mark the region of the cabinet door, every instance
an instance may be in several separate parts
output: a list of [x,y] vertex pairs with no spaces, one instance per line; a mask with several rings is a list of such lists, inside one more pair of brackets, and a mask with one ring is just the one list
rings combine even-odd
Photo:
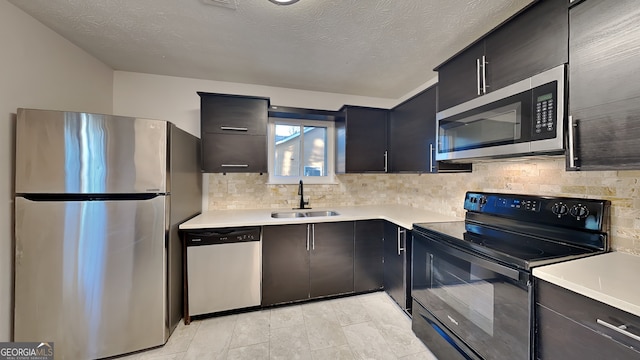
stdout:
[[266,136],[260,135],[213,134],[203,134],[201,145],[202,147],[202,167],[204,172],[213,172],[217,173],[230,172],[267,172],[267,151]]
[[387,150],[387,126],[388,110],[384,109],[365,108],[357,107],[347,107],[345,111],[344,146],[344,169],[339,169],[340,172],[354,173],[371,172],[386,172],[385,163],[386,165],[385,153]]
[[262,306],[308,299],[309,295],[309,252],[307,248],[307,224],[297,224],[293,225],[285,225],[263,226],[262,253]]
[[439,90],[437,111],[441,111],[472,99],[479,96],[478,89],[478,78],[476,62],[484,56],[484,41],[479,41],[437,69],[439,81],[438,85]]
[[436,104],[436,87],[431,87],[426,90],[394,108],[391,112],[389,126],[390,131],[389,142],[389,160],[391,172],[435,172],[436,167],[435,158],[435,126]]
[[420,172],[435,173],[439,171],[454,172],[466,172],[471,171],[471,164],[454,164],[435,161],[436,141],[436,101],[438,90],[438,86],[433,86],[394,108],[390,114],[389,159],[391,172]]
[[354,222],[338,222],[336,223],[320,223],[310,224],[311,229],[310,272],[309,278],[310,286],[310,297],[313,298],[354,292],[353,282],[354,246]]
[[201,133],[240,133],[252,135],[266,135],[268,112],[268,99],[218,94],[198,93],[201,97]]
[[635,0],[606,1],[602,0],[588,0],[570,8],[569,75],[570,96],[569,103],[570,113],[576,125],[576,149],[577,165],[583,170],[595,170],[640,169],[640,101],[640,48],[637,43],[640,36],[640,8]]
[[407,252],[405,247],[408,243],[406,240],[406,230],[390,222],[385,222],[384,227],[384,286],[385,290],[398,304],[401,308],[405,309],[408,307],[407,300],[407,291],[409,282],[407,276],[407,268],[405,258]]
[[542,0],[534,4],[502,26],[491,33],[485,39],[485,51],[487,64],[487,91],[493,91],[557,66],[568,62],[568,48],[567,44],[568,32],[568,7],[566,1],[550,0]]
[[354,266],[354,292],[360,292],[374,290],[383,288],[383,260],[384,220],[370,220],[366,221],[355,221],[355,243]]

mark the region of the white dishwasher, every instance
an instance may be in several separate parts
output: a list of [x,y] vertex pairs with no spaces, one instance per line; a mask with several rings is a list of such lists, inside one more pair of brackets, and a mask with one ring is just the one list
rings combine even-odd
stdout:
[[236,228],[202,229],[184,231],[184,239],[186,243],[186,268],[188,315],[193,316],[261,305],[261,235],[260,227],[243,227]]

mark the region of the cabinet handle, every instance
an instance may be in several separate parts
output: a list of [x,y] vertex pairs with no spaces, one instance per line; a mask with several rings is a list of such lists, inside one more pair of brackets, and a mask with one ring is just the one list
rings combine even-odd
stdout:
[[232,168],[246,168],[250,165],[246,164],[221,164],[221,167]]
[[615,326],[604,321],[600,319],[597,319],[597,323],[608,328],[621,334],[631,338],[637,341],[640,341],[640,336],[633,334],[628,331],[625,330],[627,330],[627,326],[623,324],[619,326]]
[[573,121],[573,116],[570,115],[568,118],[568,149],[569,163],[569,167],[573,169],[577,169],[575,162],[577,159],[575,156],[575,147],[574,149],[575,141],[575,128],[577,127],[577,123]]
[[434,167],[433,163],[434,155],[434,147],[432,142],[429,146],[430,150],[429,161],[429,172],[434,172]]
[[231,131],[238,131],[247,132],[248,130],[248,128],[244,127],[237,127],[225,126],[221,126],[220,129],[224,131],[226,130]]
[[[401,235],[404,234],[406,235],[406,230],[399,227],[398,228],[397,239],[397,243],[398,255],[401,255],[401,252],[405,250],[405,248],[403,247],[401,247]],[[405,245],[406,243],[406,237],[405,239]]]
[[307,231],[306,246],[306,250],[309,251],[310,249],[310,224],[307,224]]
[[486,60],[485,56],[483,54],[482,59],[482,93],[485,94],[487,93],[487,88],[488,86],[486,82],[486,66],[488,63]]
[[315,224],[311,224],[312,234],[312,250],[315,250]]
[[480,60],[478,57],[476,60],[477,78],[477,94],[478,96],[481,95],[481,87],[480,64]]
[[385,151],[384,154],[384,171],[385,173],[388,172],[388,151]]

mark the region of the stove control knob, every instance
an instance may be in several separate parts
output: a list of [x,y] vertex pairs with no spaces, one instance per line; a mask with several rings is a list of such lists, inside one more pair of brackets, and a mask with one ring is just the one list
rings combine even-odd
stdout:
[[487,198],[485,196],[481,196],[479,199],[479,202],[481,206],[486,204],[487,202]]
[[578,219],[586,217],[589,213],[589,212],[586,206],[579,204],[573,206],[570,211],[570,214]]
[[568,207],[564,204],[560,202],[561,203],[555,203],[552,208],[552,212],[557,215],[559,216],[566,215],[569,211]]

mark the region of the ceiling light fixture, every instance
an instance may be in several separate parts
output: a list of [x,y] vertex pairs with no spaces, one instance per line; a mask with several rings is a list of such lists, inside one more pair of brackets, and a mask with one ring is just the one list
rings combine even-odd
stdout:
[[299,1],[300,0],[268,0],[271,2],[278,5],[290,5]]

